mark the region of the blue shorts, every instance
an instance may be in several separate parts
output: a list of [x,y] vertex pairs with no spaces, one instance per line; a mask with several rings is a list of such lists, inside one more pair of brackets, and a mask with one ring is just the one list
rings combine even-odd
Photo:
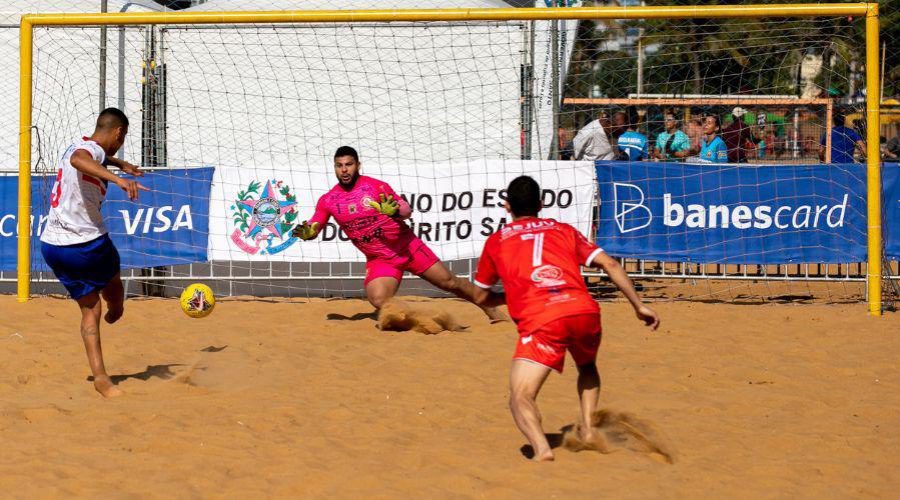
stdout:
[[120,255],[107,234],[88,242],[73,245],[59,246],[41,242],[41,252],[46,262],[73,299],[79,299],[94,292],[102,290],[120,270]]

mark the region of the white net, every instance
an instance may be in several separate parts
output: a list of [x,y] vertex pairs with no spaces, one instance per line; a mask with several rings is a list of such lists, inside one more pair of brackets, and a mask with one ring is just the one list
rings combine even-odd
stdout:
[[[188,281],[208,281],[218,293],[263,296],[359,296],[365,271],[364,257],[332,223],[315,242],[298,242],[289,230],[312,215],[317,199],[335,184],[331,155],[346,144],[359,150],[363,173],[386,181],[414,207],[411,226],[457,274],[468,275],[485,238],[504,222],[501,190],[516,174],[534,174],[546,189],[547,216],[559,218],[608,243],[638,277],[680,277],[675,293],[704,294],[689,286],[694,278],[860,281],[864,273],[857,244],[865,238],[863,193],[859,191],[862,151],[854,149],[826,174],[778,167],[818,163],[836,153],[829,117],[844,116],[846,128],[864,136],[860,21],[839,18],[805,20],[758,19],[567,22],[556,26],[549,22],[508,22],[110,27],[106,103],[119,106],[132,118],[132,129],[121,156],[153,172],[154,191],[134,205],[112,199],[104,210],[115,241],[129,254],[130,293],[173,295]],[[35,197],[35,214],[42,214],[59,156],[72,141],[89,132],[99,106],[99,28],[38,28],[35,33],[34,116],[36,173],[46,174]],[[612,158],[638,135],[646,144],[644,156],[618,164],[624,175],[598,178],[589,157],[577,150],[576,132],[604,113],[611,121],[605,125]],[[716,116],[729,161],[743,163],[722,175],[735,184],[695,185],[703,171],[687,172],[682,161],[703,160],[704,118]],[[682,229],[640,233],[624,230],[677,213],[683,207]],[[776,226],[789,241],[768,254],[756,248]],[[674,156],[667,114],[686,137],[687,154]],[[686,223],[692,205],[702,205],[704,225]],[[633,208],[623,214],[605,205],[619,196]],[[845,250],[840,259],[815,257],[836,244]],[[828,224],[854,217],[836,238]],[[44,273],[37,291],[53,289],[52,275]],[[675,247],[661,252],[652,239],[662,236]],[[409,281],[408,291],[434,291],[419,281]],[[772,180],[793,185],[792,190],[771,190]],[[786,219],[772,219],[780,207],[791,207]],[[769,224],[755,210],[767,205]],[[713,198],[692,202],[693,194]],[[599,179],[600,203],[593,197]]]

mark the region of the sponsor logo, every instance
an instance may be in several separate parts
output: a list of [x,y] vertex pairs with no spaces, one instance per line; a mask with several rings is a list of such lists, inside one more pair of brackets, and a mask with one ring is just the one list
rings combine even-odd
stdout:
[[230,207],[235,228],[230,238],[242,251],[251,254],[275,254],[283,251],[299,240],[289,236],[291,230],[298,215],[296,209],[296,197],[291,193],[290,188],[281,181],[268,180],[263,184],[255,180],[249,184],[246,189],[238,192],[234,204]]
[[[686,202],[682,203],[674,202],[672,193],[664,193],[662,197],[662,224],[667,227],[708,228],[733,228],[738,230],[759,229],[799,229],[836,228],[844,226],[849,194],[844,193],[837,204],[806,205],[776,205],[760,204],[756,205],[736,204],[706,205]],[[624,234],[649,227],[654,215],[646,202],[645,194],[641,188],[633,184],[621,183],[613,183],[614,218],[620,233]]]
[[529,344],[533,339],[534,338],[530,335],[526,337],[522,337],[521,340],[522,344],[525,345]]
[[621,183],[613,183],[614,207],[615,207],[614,218],[620,233],[626,233],[642,229],[650,225],[652,219],[652,215],[649,209],[644,205],[645,199],[643,191],[637,186],[633,184]]
[[561,286],[565,284],[563,271],[558,267],[551,265],[543,265],[534,269],[531,275],[531,280],[540,288]]

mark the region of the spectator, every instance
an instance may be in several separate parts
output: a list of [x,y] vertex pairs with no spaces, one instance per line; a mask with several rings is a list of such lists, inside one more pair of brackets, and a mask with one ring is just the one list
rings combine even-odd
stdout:
[[741,107],[735,107],[732,112],[733,120],[722,132],[722,138],[726,144],[728,160],[731,163],[744,163],[748,161],[748,152],[755,150],[755,145],[751,131],[749,126],[744,122],[743,117],[746,113],[745,109]]
[[655,157],[661,160],[677,161],[682,160],[690,154],[691,144],[689,137],[678,128],[679,123],[675,114],[671,112],[667,112],[664,116],[664,121],[665,131],[660,133],[656,140]]
[[573,141],[573,152],[575,160],[613,160],[615,157],[607,131],[611,129],[611,123],[607,113],[603,112],[599,114],[598,119],[592,121],[579,130]]
[[[854,163],[854,149],[859,148],[862,154],[865,155],[866,146],[861,137],[852,129],[845,127],[845,116],[837,112],[833,117],[834,126],[831,131],[831,163]],[[824,162],[826,150],[826,138],[824,132],[820,138],[819,147],[819,159]]]
[[559,158],[561,160],[573,160],[573,143],[571,131],[567,130],[560,126],[558,130]]
[[647,159],[650,157],[649,141],[646,135],[637,131],[637,125],[638,119],[637,114],[632,111],[628,113],[626,131],[617,139],[617,146],[620,151],[625,154],[625,160],[630,161],[639,161]]
[[684,130],[690,141],[691,149],[694,150],[699,150],[701,141],[703,136],[703,127],[702,118],[699,113],[693,114],[691,118],[685,125]]
[[612,122],[611,137],[616,144],[619,138],[619,137],[627,131],[629,119],[628,115],[625,111],[619,110],[614,113]]
[[[720,129],[720,123],[717,115],[709,115],[705,117],[703,124],[704,128],[704,133],[699,150],[699,161],[703,163],[728,163],[727,148],[722,138],[718,136]],[[698,152],[695,148],[694,152]]]

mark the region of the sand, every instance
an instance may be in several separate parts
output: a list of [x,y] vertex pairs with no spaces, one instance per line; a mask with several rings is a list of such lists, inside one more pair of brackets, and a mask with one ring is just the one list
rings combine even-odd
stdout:
[[[123,321],[102,331],[106,362],[126,396],[105,401],[92,390],[86,359],[76,327],[78,310],[70,301],[44,297],[22,305],[2,295],[0,334],[0,496],[206,497],[317,496],[548,498],[895,497],[900,486],[900,314],[868,318],[863,304],[749,305],[668,301],[655,305],[664,320],[659,333],[648,333],[623,302],[603,302],[604,339],[600,357],[603,386],[601,405],[608,415],[636,424],[670,455],[673,463],[620,428],[607,427],[608,452],[557,450],[555,463],[539,464],[525,460],[520,449],[525,443],[507,411],[507,373],[516,334],[511,323],[491,325],[474,306],[455,300],[408,299],[411,305],[446,311],[467,330],[434,334],[380,332],[366,302],[355,300],[320,300],[285,302],[222,299],[211,317],[196,321],[181,314],[176,299],[129,300]],[[576,419],[575,371],[569,359],[564,375],[552,375],[539,399],[546,429],[555,443],[563,443],[560,430]]]

